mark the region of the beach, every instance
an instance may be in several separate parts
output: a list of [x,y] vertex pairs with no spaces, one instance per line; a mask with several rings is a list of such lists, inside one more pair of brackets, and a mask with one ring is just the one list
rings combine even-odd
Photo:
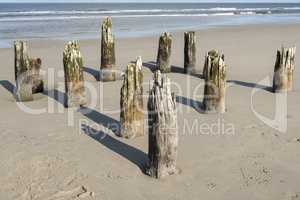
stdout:
[[[286,103],[278,107],[287,105],[286,122],[288,128],[274,126],[260,116],[264,116],[272,121],[276,115],[276,94],[271,92],[276,52],[282,46],[300,46],[300,27],[293,23],[284,25],[248,25],[206,29],[197,31],[197,75],[187,75],[183,73],[183,52],[184,46],[183,31],[172,32],[173,38],[171,62],[173,67],[173,72],[167,75],[172,81],[172,90],[177,97],[178,129],[179,139],[177,164],[181,173],[162,180],[155,180],[146,175],[143,171],[148,159],[148,135],[129,140],[117,137],[107,124],[119,122],[121,80],[114,82],[98,82],[95,77],[100,67],[100,39],[79,40],[85,68],[84,78],[87,86],[91,89],[88,95],[89,103],[96,99],[97,106],[88,105],[85,111],[65,109],[57,97],[50,94],[37,94],[34,101],[24,103],[26,108],[41,109],[39,114],[24,112],[24,108],[16,103],[12,93],[15,84],[14,77],[14,47],[0,49],[1,70],[0,75],[0,186],[0,199],[13,200],[41,199],[45,200],[86,199],[199,199],[230,199],[295,200],[300,199],[300,150],[299,120],[297,116],[300,110],[300,77],[297,54],[293,91],[287,94]],[[206,52],[216,49],[224,53],[227,70],[226,114],[204,114],[195,107],[202,101],[204,81],[201,77]],[[124,70],[128,63],[135,60],[137,56],[141,56],[144,63],[144,105],[147,109],[147,95],[149,91],[149,83],[153,75],[151,70],[155,66],[158,44],[158,35],[153,36],[122,38],[116,38],[116,57],[117,67],[120,71]],[[55,94],[64,93],[62,54],[66,41],[49,39],[28,41],[30,56],[42,58],[42,68],[45,72],[46,91],[56,91]],[[47,78],[49,74],[54,74],[55,79],[53,85]]]

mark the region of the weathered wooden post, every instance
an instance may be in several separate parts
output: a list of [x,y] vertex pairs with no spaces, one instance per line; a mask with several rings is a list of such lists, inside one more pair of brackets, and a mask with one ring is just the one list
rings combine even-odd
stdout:
[[292,91],[293,87],[293,74],[295,66],[295,59],[296,47],[288,48],[286,48],[282,47],[282,49],[277,51],[277,55],[274,72],[273,83],[273,91],[276,92],[285,92]]
[[30,60],[28,54],[27,46],[26,42],[22,41],[16,41],[14,42],[15,58],[15,80],[17,81],[18,78],[22,73],[30,70]]
[[32,86],[33,93],[40,93],[44,91],[44,84],[42,78],[40,74],[40,70],[41,68],[42,62],[40,58],[32,58],[31,60],[30,58],[30,63],[32,76],[32,80],[33,88]]
[[32,101],[33,99],[32,84],[32,80],[30,77],[31,73],[30,72],[30,62],[28,54],[26,42],[20,41],[15,41],[14,43],[15,57],[15,74],[16,86],[17,90],[16,92],[17,100],[20,101]]
[[165,76],[167,75],[161,75],[159,70],[154,73],[154,81],[153,86],[150,90],[149,98],[148,102],[149,132],[149,151],[148,155],[149,159],[149,167],[147,172],[151,177],[158,178],[163,178],[169,175],[178,173],[178,170],[176,166],[177,156],[178,137],[177,120],[176,103],[175,99],[174,94],[171,93],[170,83],[170,79]]
[[15,41],[14,43],[15,59],[15,74],[16,86],[17,90],[16,92],[17,100],[20,101],[32,101],[33,99],[33,94],[36,93],[43,92],[43,81],[40,75],[41,62],[41,58],[29,58],[27,46],[26,42],[22,41]]
[[110,81],[114,81],[116,80],[115,63],[116,65],[115,50],[115,46],[114,37],[112,31],[112,19],[109,17],[104,19],[102,26],[101,47],[101,59],[100,76],[100,80],[105,82]]
[[121,137],[128,138],[132,138],[144,135],[144,128],[145,130],[144,121],[143,95],[143,80],[142,61],[141,57],[138,57],[135,63],[130,63],[127,67],[123,81],[123,85],[121,89],[121,98],[120,103],[121,111],[120,115],[121,129]]
[[195,72],[196,64],[196,38],[194,30],[189,32],[185,32],[184,35],[184,39],[185,43],[184,48],[184,72],[187,74],[191,74]]
[[218,113],[222,113],[226,112],[225,100],[226,84],[226,67],[224,59],[224,55],[220,55],[217,51],[213,50],[207,54],[207,55],[205,59],[204,72],[205,83],[204,94],[204,98],[203,103],[204,107],[204,111],[208,113],[212,113],[216,112]]
[[167,73],[171,72],[171,64],[170,62],[172,42],[172,37],[170,33],[164,32],[160,37],[159,41],[159,45],[157,59],[157,70],[160,70],[162,74],[163,73]]
[[83,72],[83,61],[79,46],[77,41],[73,41],[68,43],[65,47],[63,54],[63,59],[65,78],[65,90],[66,94],[65,105],[67,107],[71,107],[82,106],[86,104],[86,100],[84,83]]

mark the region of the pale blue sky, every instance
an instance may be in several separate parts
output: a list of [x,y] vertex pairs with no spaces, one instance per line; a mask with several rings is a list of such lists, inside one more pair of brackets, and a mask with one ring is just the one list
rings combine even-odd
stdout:
[[110,3],[117,2],[140,2],[138,3],[147,2],[179,2],[183,3],[188,2],[212,2],[216,3],[231,2],[252,2],[259,3],[263,2],[286,3],[294,2],[296,3],[300,3],[300,0],[0,0],[0,2],[6,2],[8,3],[13,2],[11,3],[20,2],[18,3],[29,2],[43,3],[52,2],[61,2],[65,3],[70,2],[85,2],[83,3],[92,2],[106,2]]

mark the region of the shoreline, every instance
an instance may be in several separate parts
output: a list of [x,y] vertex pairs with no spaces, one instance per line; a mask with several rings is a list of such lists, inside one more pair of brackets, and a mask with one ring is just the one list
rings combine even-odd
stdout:
[[[243,29],[264,28],[287,28],[299,25],[299,23],[291,22],[292,23],[280,24],[270,24],[272,23],[264,24],[253,24],[237,25],[219,26],[211,27],[200,29],[188,29],[184,30],[180,29],[169,32],[173,35],[176,35],[184,33],[186,31],[191,31],[200,32],[221,31],[225,31],[237,29]],[[33,44],[40,43],[53,42],[66,43],[71,40],[69,40],[62,38],[32,38],[33,39],[23,40]],[[115,36],[116,40],[120,40],[133,39],[137,38],[138,39],[154,38],[158,38],[161,33],[155,33],[143,34],[139,36],[134,35],[130,36],[118,37]],[[100,30],[99,32],[99,38],[97,38],[76,39],[77,41],[85,43],[88,43],[92,41],[100,40],[101,36]],[[3,49],[9,49],[13,48],[13,44],[10,44],[9,47],[1,47],[1,45],[0,46],[0,50]],[[1,40],[0,43],[1,44]]]

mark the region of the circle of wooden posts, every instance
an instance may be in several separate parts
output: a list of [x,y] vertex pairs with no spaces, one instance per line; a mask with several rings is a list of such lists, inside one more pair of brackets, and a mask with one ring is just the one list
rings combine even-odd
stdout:
[[166,32],[165,32],[160,36],[159,40],[159,44],[157,58],[157,64],[156,68],[162,72],[160,73],[170,73],[171,71],[171,59],[172,41],[172,37],[170,33]]
[[185,32],[184,35],[184,71],[186,74],[190,74],[195,73],[196,65],[196,38],[194,30],[189,32]]
[[145,130],[144,124],[143,87],[143,76],[142,61],[141,57],[138,57],[135,63],[131,63],[127,65],[127,68],[124,76],[123,85],[121,89],[121,95],[120,103],[121,111],[120,115],[121,131],[120,136],[127,138],[132,138],[144,135],[144,128]]
[[66,94],[65,105],[67,107],[75,107],[82,106],[86,104],[86,100],[84,84],[83,69],[83,61],[79,45],[77,41],[72,41],[67,44],[63,53],[63,61],[65,76],[65,90]]
[[296,47],[288,48],[286,48],[282,47],[280,51],[279,49],[277,52],[273,81],[273,91],[276,92],[285,92],[292,91],[293,87],[293,74],[295,66],[295,59]]
[[15,59],[14,60],[15,71],[16,89],[16,95],[17,101],[30,101],[34,100],[33,95],[33,94],[38,93],[42,93],[44,90],[44,83],[40,73],[42,62],[40,58],[29,58],[27,45],[26,42],[22,41],[15,41],[14,44]]
[[[157,70],[154,74],[153,83],[150,87],[148,102],[148,139],[149,145],[148,154],[149,160],[147,172],[151,177],[158,178],[163,178],[170,175],[178,173],[176,164],[177,160],[178,136],[176,102],[174,95],[171,91],[171,80],[165,75],[161,73],[171,73],[171,59],[172,37],[170,33],[165,32],[160,37],[157,58]],[[145,135],[145,124],[143,94],[143,69],[141,57],[138,57],[136,62],[128,64],[124,76],[123,83],[120,94],[121,95],[120,102],[121,111],[120,115],[121,129],[120,136],[127,138],[132,138]],[[212,112],[223,113],[226,111],[225,99],[226,89],[226,66],[224,56],[215,50],[211,50],[205,57],[205,62],[203,70],[203,75],[205,82],[203,103],[204,111],[208,113]],[[15,63],[15,76],[17,88],[17,100],[22,101],[28,101],[33,100],[33,94],[39,92],[43,92],[43,81],[40,76],[40,70],[42,62],[40,58],[29,58],[26,42],[20,41],[14,41]],[[83,61],[79,46],[77,41],[73,41],[66,44],[63,54],[63,63],[65,75],[65,91],[67,96],[66,105],[68,107],[86,105],[86,100],[83,73]],[[295,66],[295,59],[296,47],[288,48],[282,47],[277,53],[273,81],[273,88],[274,92],[284,92],[291,91],[293,87],[293,74]],[[112,22],[111,18],[107,18],[103,21],[102,28],[101,51],[101,66],[100,68],[102,81],[116,81],[115,66],[116,61],[115,54],[115,47],[114,38],[112,32]],[[196,67],[196,39],[195,32],[184,32],[184,72],[188,74],[193,73]]]
[[213,50],[209,52],[208,53],[205,58],[205,63],[203,71],[203,76],[205,80],[204,96],[203,103],[204,111],[208,113],[215,113],[213,112],[224,113],[226,110],[225,102],[226,84],[226,67],[224,59],[224,55],[220,55],[217,51]]
[[149,130],[148,134],[149,150],[148,154],[149,160],[149,166],[147,172],[151,177],[157,178],[161,178],[178,173],[176,165],[177,159],[178,133],[177,124],[177,120],[176,101],[173,93],[171,93],[171,84],[170,80],[166,75],[162,75],[159,70],[155,72],[153,86],[150,86],[150,92],[148,102],[148,116]]
[[112,31],[112,20],[109,16],[108,18],[104,19],[102,26],[101,43],[101,59],[100,76],[100,80],[105,82],[110,81],[115,81],[116,79],[115,64],[116,66],[115,49],[115,44],[114,37]]

